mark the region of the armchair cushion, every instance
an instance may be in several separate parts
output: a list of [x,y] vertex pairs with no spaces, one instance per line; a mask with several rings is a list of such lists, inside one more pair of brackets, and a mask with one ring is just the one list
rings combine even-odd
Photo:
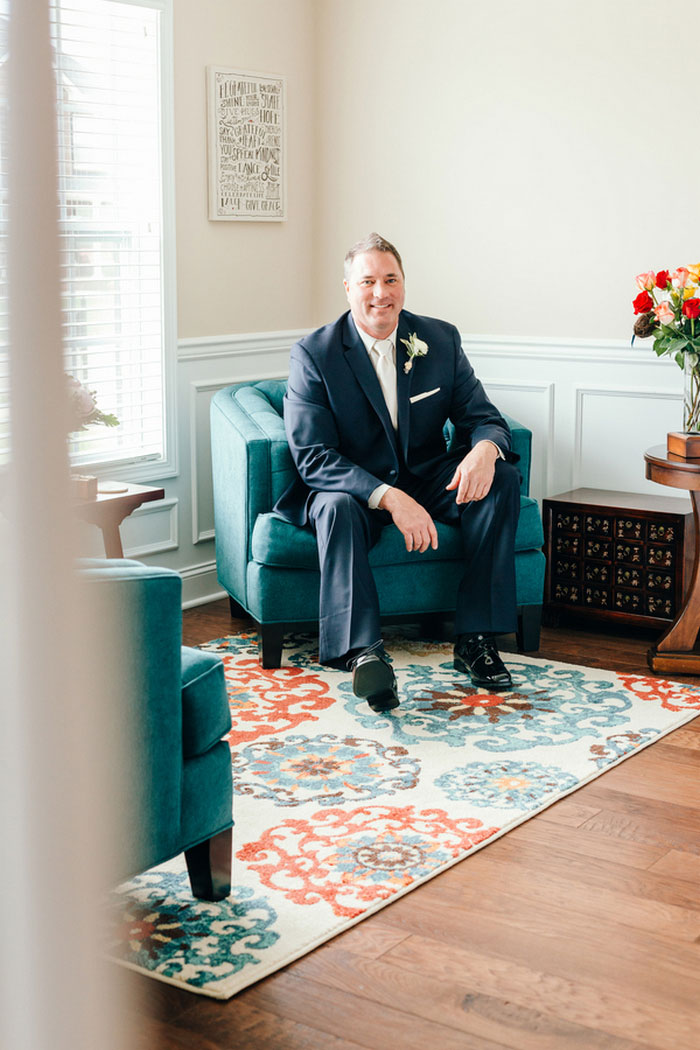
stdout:
[[[252,559],[262,564],[286,568],[319,571],[319,564],[315,538],[311,529],[295,527],[273,513],[259,515],[253,530],[252,545]],[[400,532],[393,528],[386,528],[370,554],[371,565],[416,565],[416,555],[408,552]],[[541,518],[536,501],[523,495],[515,545],[516,552],[541,547],[544,541]],[[453,560],[459,562],[462,557],[460,532],[455,528],[437,522],[438,550],[429,549],[419,556],[421,562]]]
[[182,711],[183,753],[185,758],[201,755],[217,744],[231,729],[231,718],[227,698],[223,664],[216,654],[182,646]]

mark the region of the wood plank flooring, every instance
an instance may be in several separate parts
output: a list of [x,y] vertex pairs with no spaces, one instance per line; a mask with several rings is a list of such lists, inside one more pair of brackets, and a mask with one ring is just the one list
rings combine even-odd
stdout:
[[[700,718],[613,769],[456,866],[310,954],[221,1004],[124,971],[119,974],[130,990],[136,1031],[134,1050],[384,1050],[685,1050],[700,1045]],[[539,657],[647,674],[646,651],[654,634],[560,626],[544,629]],[[221,601],[184,613],[184,642],[194,645],[230,633],[240,621],[230,621],[228,603]]]

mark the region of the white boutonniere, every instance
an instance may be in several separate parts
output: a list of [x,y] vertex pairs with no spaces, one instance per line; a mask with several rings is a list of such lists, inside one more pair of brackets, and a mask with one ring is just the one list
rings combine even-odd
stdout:
[[413,358],[420,357],[427,355],[429,349],[428,344],[418,338],[415,332],[410,334],[409,339],[402,339],[401,342],[406,346],[409,359],[404,365],[404,372],[408,374],[413,366]]

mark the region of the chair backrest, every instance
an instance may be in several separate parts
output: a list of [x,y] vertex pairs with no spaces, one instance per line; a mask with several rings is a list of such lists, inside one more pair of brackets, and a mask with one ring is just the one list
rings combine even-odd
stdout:
[[[531,462],[531,431],[518,421],[504,413],[504,417],[510,428],[513,444],[513,450],[521,457],[517,465],[521,475],[521,493],[525,495],[529,494],[529,486]],[[283,417],[283,400],[287,385],[287,381],[283,379],[277,380],[252,381],[258,396],[263,395],[279,416]],[[454,433],[454,426],[448,421],[445,427],[445,436],[449,446]]]

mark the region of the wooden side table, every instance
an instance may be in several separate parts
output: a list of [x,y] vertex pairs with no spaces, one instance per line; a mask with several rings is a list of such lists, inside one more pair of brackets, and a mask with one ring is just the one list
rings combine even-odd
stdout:
[[648,652],[648,661],[651,671],[665,673],[681,673],[700,674],[700,652],[697,648],[698,634],[700,630],[700,551],[698,542],[700,538],[700,459],[685,459],[668,451],[664,445],[651,447],[644,455],[647,478],[659,484],[688,491],[692,502],[695,536],[695,554],[692,573],[683,606],[669,629]]
[[106,482],[101,483],[105,489],[112,486],[123,490],[114,492],[100,491],[99,485],[96,498],[85,500],[77,500],[74,505],[75,512],[83,520],[98,526],[102,530],[106,556],[110,558],[123,558],[123,550],[119,528],[121,522],[143,503],[164,498],[164,489],[134,484],[126,484]]

